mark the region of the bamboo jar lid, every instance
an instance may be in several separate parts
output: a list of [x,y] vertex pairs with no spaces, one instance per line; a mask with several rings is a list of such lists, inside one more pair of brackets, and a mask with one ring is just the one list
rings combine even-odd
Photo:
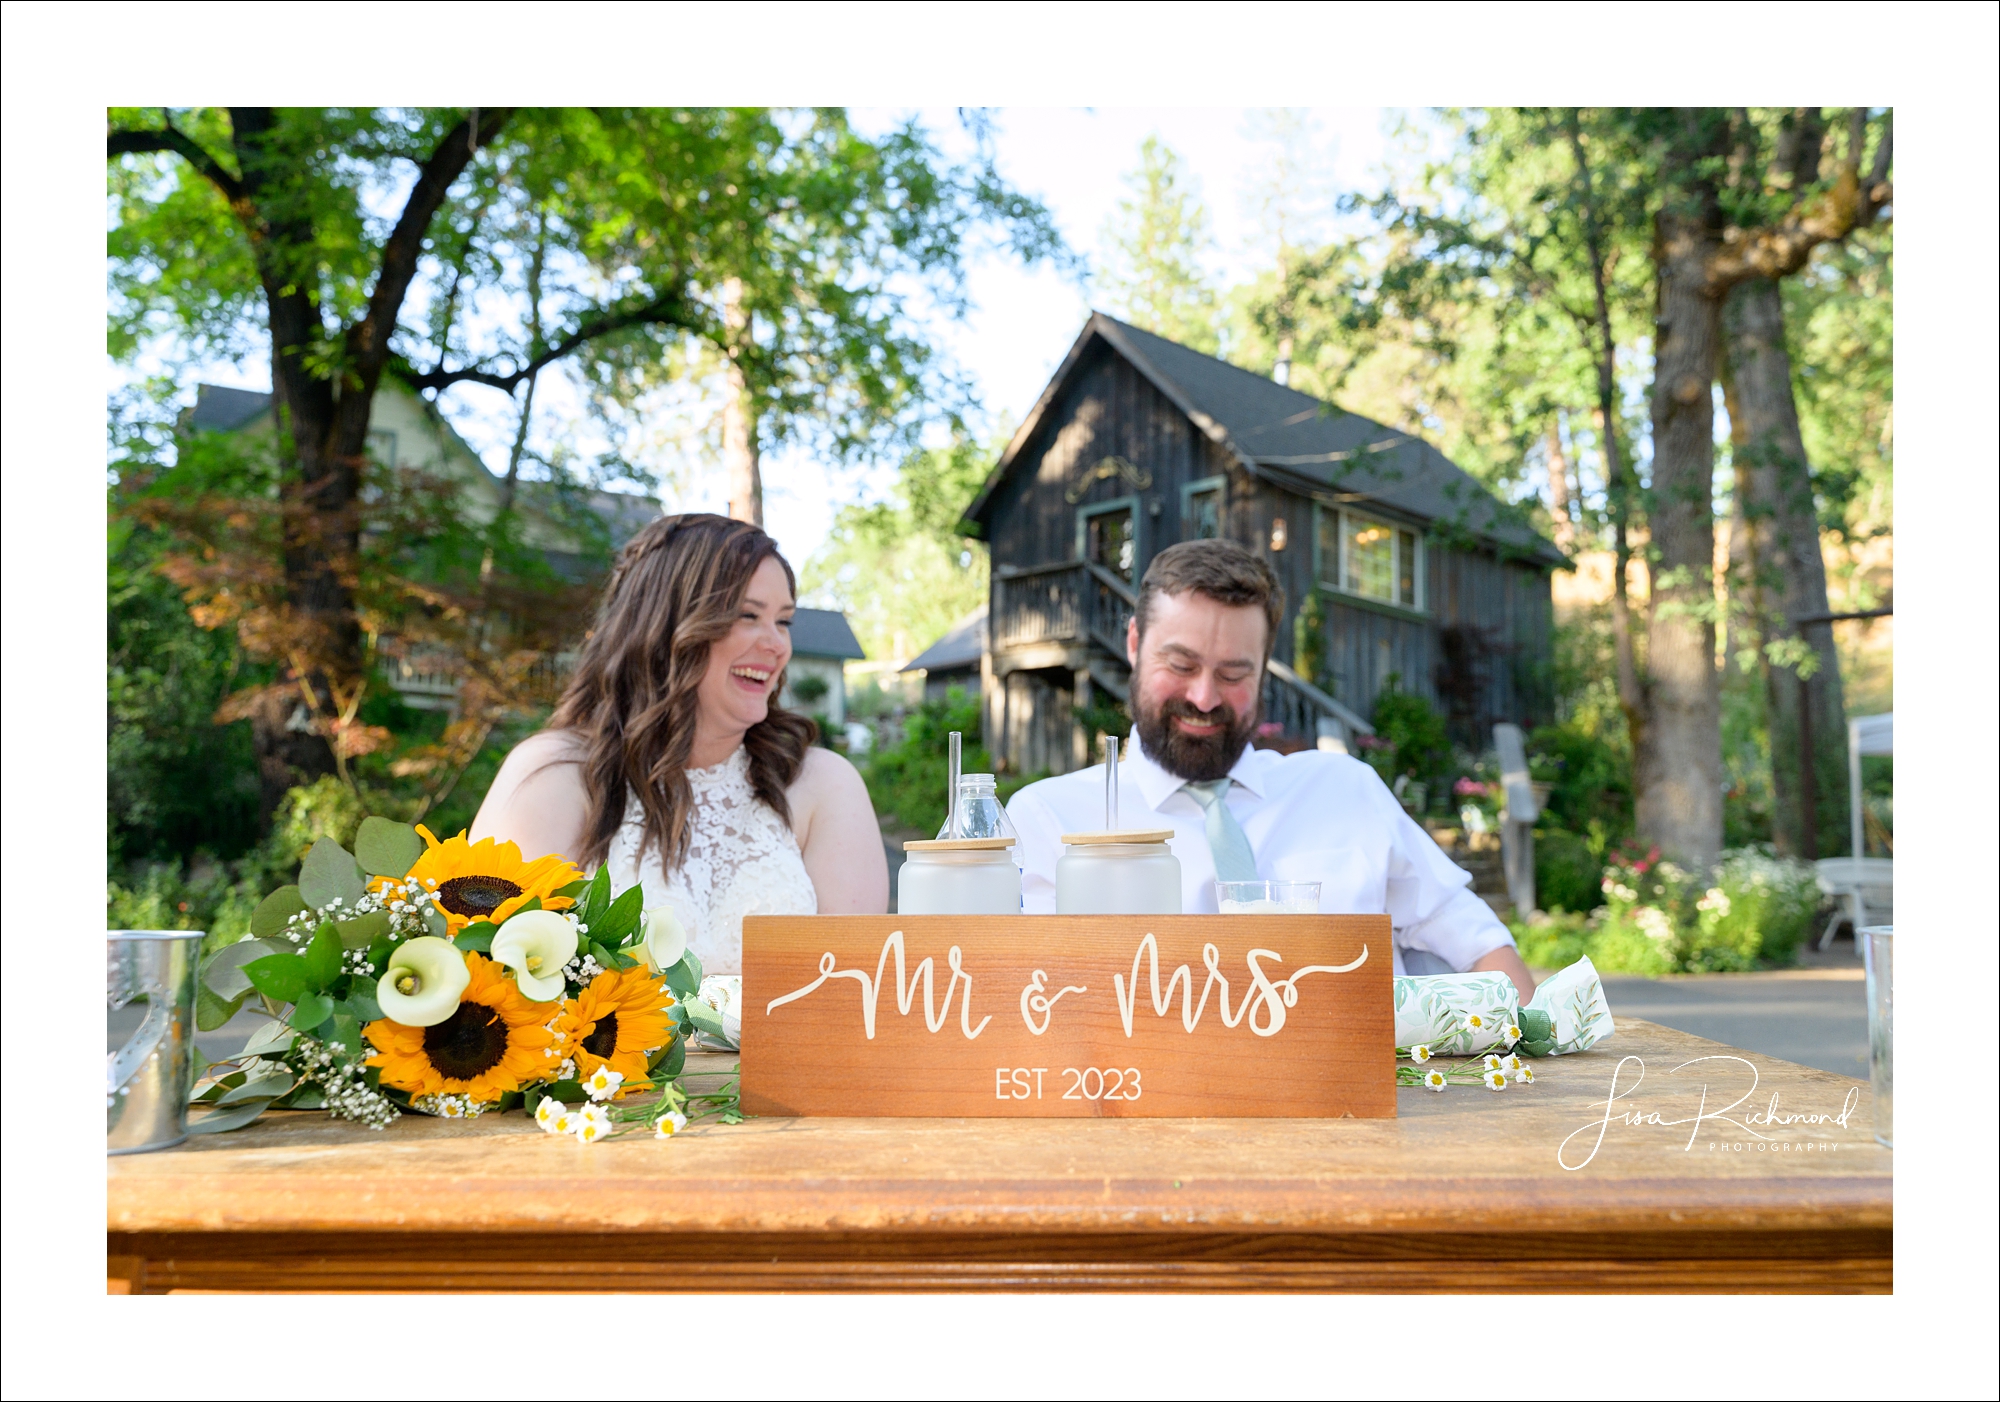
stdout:
[[987,838],[908,840],[902,844],[904,851],[986,851],[1003,849],[1014,845],[1015,839],[1010,837],[991,837]]
[[1098,832],[1065,834],[1060,837],[1060,842],[1067,845],[1099,845],[1156,843],[1168,841],[1174,834],[1172,830],[1130,830],[1125,831]]

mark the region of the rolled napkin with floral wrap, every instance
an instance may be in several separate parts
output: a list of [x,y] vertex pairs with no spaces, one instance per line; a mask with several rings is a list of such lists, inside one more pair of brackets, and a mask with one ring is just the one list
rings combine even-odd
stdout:
[[1395,977],[1396,1046],[1402,1056],[1420,1045],[1432,1056],[1470,1056],[1513,1047],[1530,1056],[1564,1055],[1585,1050],[1616,1030],[1595,969],[1586,957],[1544,980],[1525,1009],[1510,978],[1497,972]]

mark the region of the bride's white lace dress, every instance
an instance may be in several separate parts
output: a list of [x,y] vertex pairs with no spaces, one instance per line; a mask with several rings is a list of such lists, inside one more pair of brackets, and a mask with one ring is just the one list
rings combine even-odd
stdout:
[[687,858],[671,873],[663,870],[657,847],[641,851],[643,814],[637,795],[630,797],[625,820],[611,842],[607,860],[614,890],[639,883],[648,908],[674,908],[688,931],[689,943],[708,975],[740,975],[742,966],[742,920],[749,915],[815,915],[817,896],[791,827],[756,795],[750,784],[748,752],[740,747],[724,763],[710,768],[685,770],[693,794]]

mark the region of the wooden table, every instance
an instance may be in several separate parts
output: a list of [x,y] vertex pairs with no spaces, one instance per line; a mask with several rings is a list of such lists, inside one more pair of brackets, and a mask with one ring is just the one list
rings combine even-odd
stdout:
[[[406,1117],[381,1134],[308,1113],[286,1114],[168,1152],[109,1159],[108,1271],[115,1290],[766,1290],[1737,1291],[1888,1292],[1892,1283],[1891,1155],[1872,1141],[1866,1084],[1756,1055],[1672,1069],[1729,1048],[1631,1019],[1590,1054],[1537,1062],[1534,1086],[1400,1091],[1398,1120],[763,1120],[589,1146],[544,1133],[520,1114],[463,1122]],[[1846,1123],[1744,1123],[1775,1094],[1777,1115],[1849,1113]],[[1670,1124],[1698,1113],[1705,1080],[1711,1116],[1749,1087],[1754,1066],[1758,1089],[1723,1121]],[[1628,1056],[1644,1063],[1623,1062],[1616,1105],[1655,1122],[1602,1124],[1615,1071]]]

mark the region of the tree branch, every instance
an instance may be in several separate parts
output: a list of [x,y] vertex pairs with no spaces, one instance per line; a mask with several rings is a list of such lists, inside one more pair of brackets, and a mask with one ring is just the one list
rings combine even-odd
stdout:
[[1860,165],[1866,130],[1866,108],[1856,108],[1851,118],[1848,149],[1830,186],[1796,203],[1776,225],[1754,230],[1731,229],[1724,234],[1723,249],[1709,262],[1707,291],[1718,297],[1743,280],[1753,277],[1782,278],[1802,268],[1818,245],[1844,239],[1857,228],[1870,223],[1893,199],[1893,188],[1887,179],[1889,136],[1887,129],[1866,189],[1862,185]]
[[471,116],[461,120],[445,136],[424,164],[393,232],[382,249],[380,274],[370,299],[368,314],[349,331],[349,346],[364,374],[379,369],[387,358],[389,341],[419,260],[430,223],[452,185],[471,160],[481,139],[490,140],[512,116],[515,108],[477,108],[477,129]]
[[447,371],[442,368],[420,373],[406,372],[403,377],[412,388],[438,390],[460,383],[475,383],[490,386],[511,394],[522,381],[536,374],[547,365],[566,356],[587,343],[622,330],[643,325],[669,325],[705,333],[708,329],[700,317],[689,314],[686,301],[677,293],[636,308],[610,314],[588,322],[512,372],[504,373],[473,367]]
[[174,127],[163,111],[162,128],[156,131],[112,131],[107,136],[107,156],[113,158],[128,154],[171,153],[180,155],[219,190],[233,206],[245,197],[243,185],[193,139]]

